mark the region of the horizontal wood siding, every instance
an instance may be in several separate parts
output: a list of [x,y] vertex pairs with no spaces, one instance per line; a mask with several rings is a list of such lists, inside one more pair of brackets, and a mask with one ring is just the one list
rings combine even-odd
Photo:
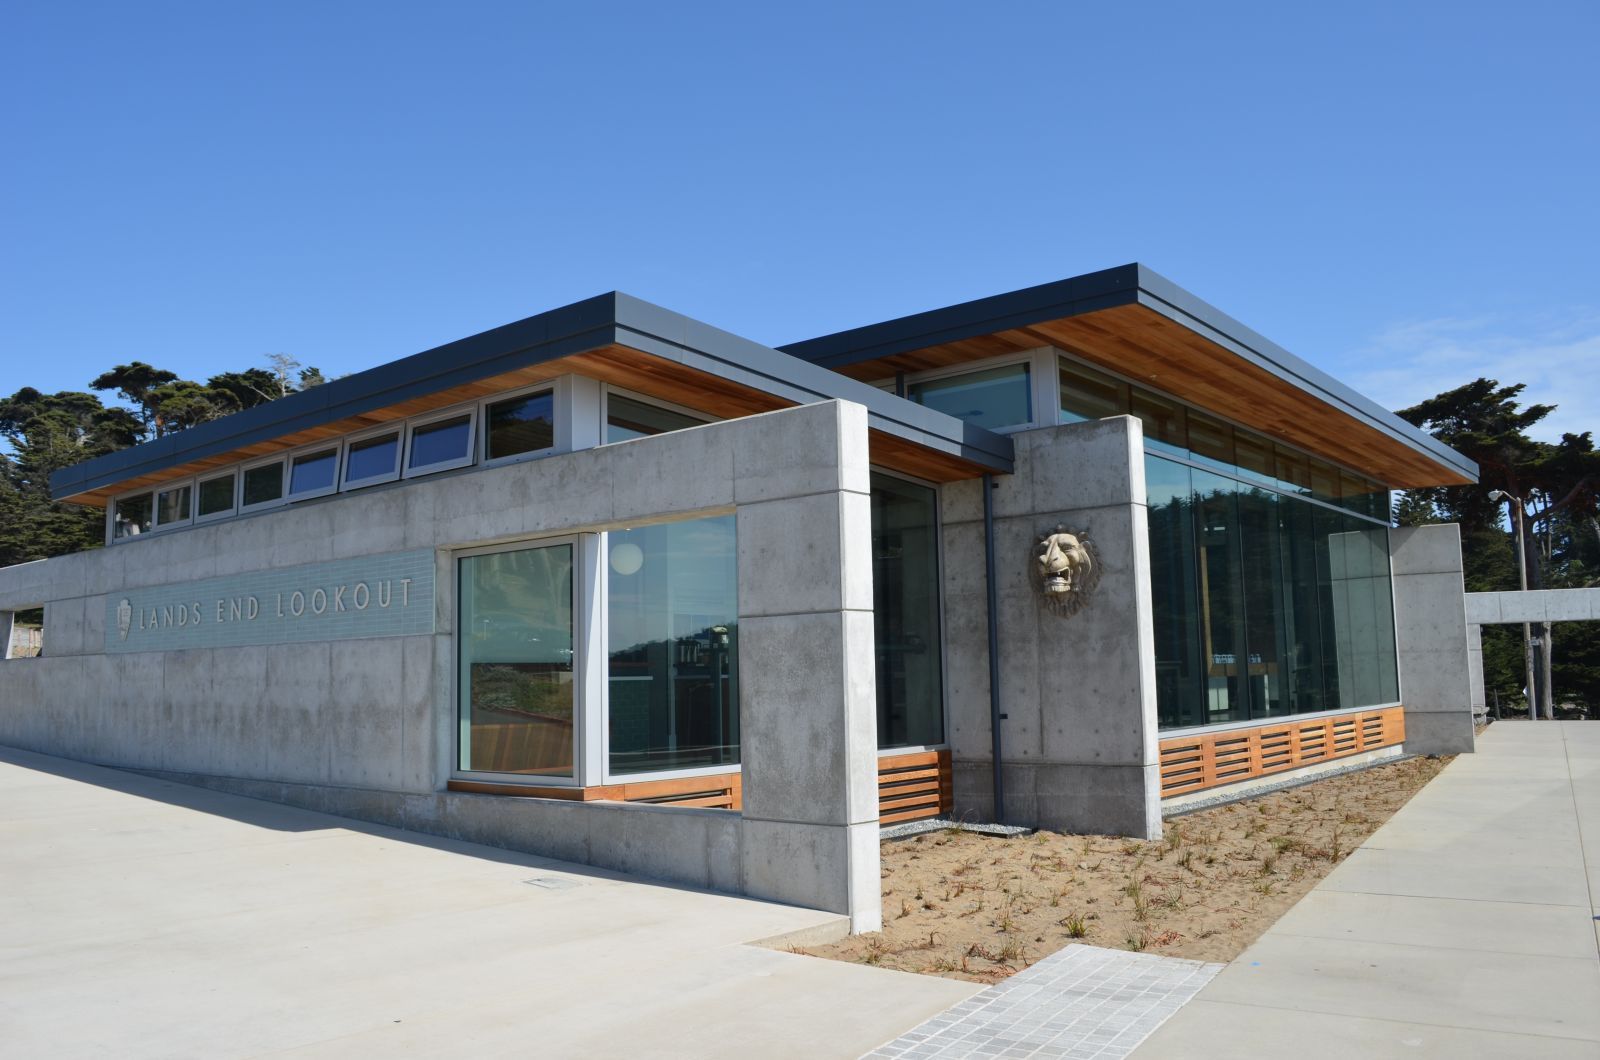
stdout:
[[1252,727],[1166,739],[1160,742],[1161,795],[1167,797],[1220,786],[1404,743],[1404,710],[1399,706],[1302,721],[1286,720]]
[[948,814],[953,811],[953,776],[950,751],[944,750],[885,756],[879,758],[879,785],[880,825],[886,825]]
[[[735,773],[588,787],[556,787],[454,779],[447,784],[450,791],[518,797],[562,799],[572,801],[621,801],[740,810],[742,806],[742,774]],[[878,759],[880,823],[890,824],[953,813],[953,777],[951,753],[947,750],[884,756]]]

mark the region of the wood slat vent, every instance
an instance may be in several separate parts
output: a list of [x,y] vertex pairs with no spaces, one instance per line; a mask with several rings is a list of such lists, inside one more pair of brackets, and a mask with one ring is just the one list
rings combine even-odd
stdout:
[[938,816],[953,812],[953,776],[951,753],[947,750],[921,752],[879,757],[879,784],[880,824],[885,825]]
[[1404,743],[1404,708],[1393,707],[1311,720],[1277,722],[1251,728],[1196,734],[1160,742],[1161,795],[1167,797],[1219,786]]

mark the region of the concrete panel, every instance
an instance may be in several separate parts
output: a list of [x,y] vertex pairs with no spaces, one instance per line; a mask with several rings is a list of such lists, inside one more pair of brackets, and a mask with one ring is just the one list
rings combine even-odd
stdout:
[[865,446],[844,443],[866,437],[866,411],[864,406],[827,403],[801,407],[781,415],[771,414],[751,417],[740,422],[744,429],[740,445],[732,452],[734,500],[740,505],[781,498],[841,490],[862,493],[869,492],[870,459]]
[[1461,569],[1460,528],[1454,524],[1436,524],[1427,526],[1394,528],[1390,532],[1392,569],[1395,575],[1438,574],[1458,574]]
[[[846,610],[871,610],[873,605],[870,545],[870,498],[866,494],[838,492],[785,499],[740,506],[736,517],[739,558],[739,608],[741,616]],[[847,549],[844,542],[853,538],[866,542],[865,547]]]
[[1413,712],[1407,709],[1405,718],[1406,732],[1404,747],[1408,753],[1427,755],[1441,755],[1473,752],[1476,747],[1473,720],[1470,711]]
[[[879,930],[882,924],[877,829],[875,825],[838,826],[744,819],[741,836],[742,892],[751,896],[828,910],[852,916],[852,932]],[[841,866],[848,866],[846,874],[839,871]],[[872,893],[861,893],[864,886]]]
[[1037,513],[1058,509],[1095,508],[1144,502],[1142,426],[1138,420],[1127,415],[1102,420],[1027,431],[1015,435],[1018,464],[1026,458],[1032,480],[1032,510]]
[[1461,564],[1459,528],[1452,524],[1391,529],[1393,585],[1401,699],[1406,710],[1407,748],[1424,753],[1452,753],[1472,750],[1473,685]]

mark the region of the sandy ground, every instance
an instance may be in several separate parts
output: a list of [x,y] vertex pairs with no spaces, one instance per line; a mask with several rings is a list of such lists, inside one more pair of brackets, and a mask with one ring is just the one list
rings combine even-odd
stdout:
[[1418,758],[1348,774],[1167,821],[1160,842],[1048,833],[1002,840],[952,828],[883,844],[884,931],[800,951],[828,958],[986,983],[1002,979],[1074,941],[1211,961],[1228,961],[1240,953],[1448,763],[1448,758]]

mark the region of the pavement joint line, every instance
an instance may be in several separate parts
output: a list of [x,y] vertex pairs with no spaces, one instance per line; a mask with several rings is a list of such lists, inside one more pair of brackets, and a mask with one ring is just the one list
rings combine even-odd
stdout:
[[1413,898],[1514,905],[1527,905],[1544,908],[1549,907],[1581,909],[1593,909],[1588,905],[1577,905],[1563,902],[1533,901],[1499,898],[1467,898],[1456,896],[1443,896],[1394,891],[1374,891],[1348,890],[1341,888],[1327,888],[1327,892],[1406,898]]
[[1206,999],[1195,998],[1208,1004],[1266,1009],[1274,1011],[1294,1013],[1312,1012],[1321,1015],[1347,1019],[1355,1019],[1409,1026],[1429,1027],[1447,1030],[1514,1036],[1546,1038],[1554,1040],[1588,1043],[1600,1042],[1600,1038],[1557,1035],[1531,1030],[1504,1030],[1466,1025],[1459,1023],[1439,1023],[1425,1020],[1396,1018],[1369,1014],[1311,1008],[1305,1006],[1293,1007],[1265,1004],[1250,1001]]
[[[1325,942],[1338,942],[1366,946],[1388,946],[1400,948],[1435,950],[1464,953],[1477,953],[1494,956],[1509,956],[1581,961],[1588,964],[1596,963],[1590,957],[1552,954],[1519,950],[1490,949],[1465,946],[1449,946],[1425,943],[1409,943],[1325,935],[1318,935],[1292,931],[1271,931],[1273,938],[1295,938]],[[1581,910],[1582,907],[1561,907]]]

